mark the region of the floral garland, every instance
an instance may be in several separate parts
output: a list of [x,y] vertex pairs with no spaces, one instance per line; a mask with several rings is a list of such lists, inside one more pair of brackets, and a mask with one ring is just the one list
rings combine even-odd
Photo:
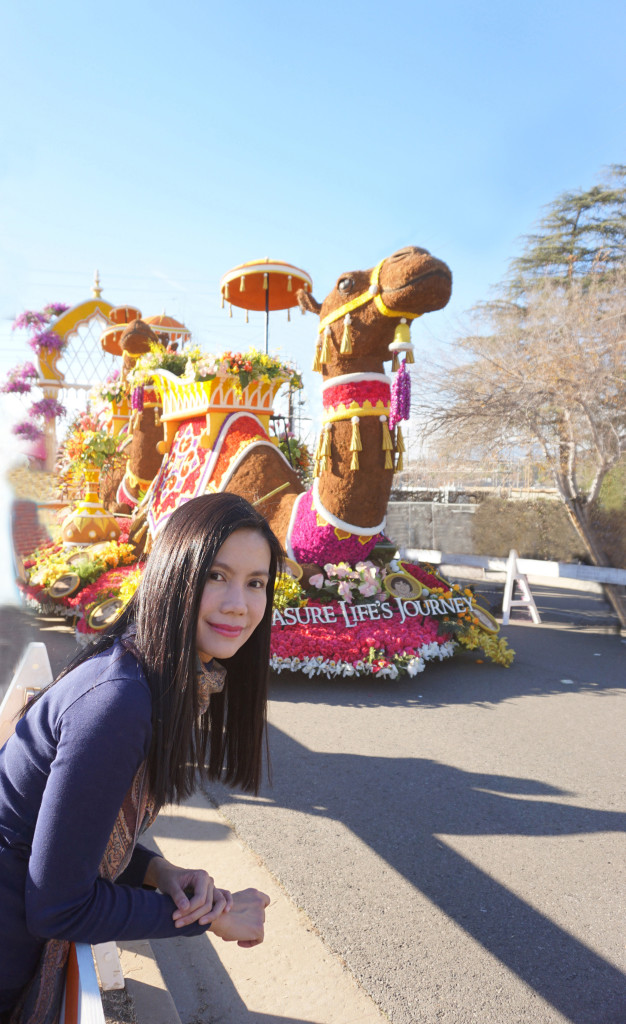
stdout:
[[391,401],[389,421],[389,428],[393,429],[398,422],[410,419],[411,380],[406,368],[406,361],[402,361],[398,371],[395,376],[391,389]]

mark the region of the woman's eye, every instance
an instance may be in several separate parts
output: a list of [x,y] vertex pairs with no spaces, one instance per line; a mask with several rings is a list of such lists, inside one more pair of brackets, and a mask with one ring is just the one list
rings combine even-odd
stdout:
[[354,280],[350,277],[346,277],[339,280],[338,285],[338,289],[343,292],[349,292],[354,286]]
[[252,588],[259,589],[264,589],[266,585],[264,580],[253,580],[250,584]]
[[223,575],[220,572],[216,571],[211,571],[209,574],[209,580],[214,581],[218,581],[223,579]]

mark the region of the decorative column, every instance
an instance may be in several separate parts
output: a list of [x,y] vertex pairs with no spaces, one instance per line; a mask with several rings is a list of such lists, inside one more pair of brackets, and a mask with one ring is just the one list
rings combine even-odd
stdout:
[[[58,369],[57,364],[63,353],[63,348],[42,348],[38,350],[39,376],[39,384],[45,398],[53,398],[58,400],[59,391],[63,386],[64,374]],[[46,420],[44,424],[46,457],[45,462],[45,468],[47,472],[53,472],[55,464],[57,451],[56,416]]]
[[83,499],[63,522],[61,530],[62,539],[66,544],[87,545],[105,541],[116,540],[120,534],[120,530],[114,516],[107,512],[100,501],[98,488],[100,477],[100,469],[92,464],[85,469],[85,493]]

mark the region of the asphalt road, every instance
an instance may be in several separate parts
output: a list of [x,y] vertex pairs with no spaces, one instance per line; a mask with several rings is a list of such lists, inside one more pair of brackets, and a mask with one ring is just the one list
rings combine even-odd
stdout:
[[[518,656],[510,670],[484,663],[468,653],[432,666],[414,680],[314,680],[286,675],[273,679],[270,711],[273,782],[255,799],[213,785],[208,795],[313,921],[323,938],[395,1024],[624,1024],[626,1017],[624,941],[624,697],[626,646],[616,633],[598,632],[610,624],[610,613],[599,597],[533,589],[545,621],[541,626],[509,625],[504,631]],[[54,669],[73,644],[70,636],[52,622],[38,638],[27,622],[26,633],[49,644]],[[21,617],[2,620],[12,628],[3,653],[16,646]]]
[[[508,671],[465,655],[428,667],[423,675],[409,681],[275,679],[271,693],[271,744],[274,784],[254,799],[213,786],[208,793],[248,845],[258,854],[394,1024],[561,1024],[624,1024],[626,1017],[624,938],[624,748],[626,648],[619,636],[569,629],[565,613],[551,626],[512,625],[504,630],[518,657]],[[574,610],[588,631],[608,619],[597,600],[585,596]],[[546,600],[560,607],[560,596],[546,590]]]

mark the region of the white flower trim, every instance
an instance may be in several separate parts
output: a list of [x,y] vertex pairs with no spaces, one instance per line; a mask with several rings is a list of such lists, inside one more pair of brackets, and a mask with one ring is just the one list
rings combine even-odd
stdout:
[[350,383],[355,383],[375,381],[380,381],[388,383],[391,387],[392,380],[389,376],[383,373],[371,372],[364,372],[360,373],[353,373],[340,375],[330,378],[322,383],[322,392],[326,389],[335,386]]
[[434,641],[429,644],[422,645],[417,655],[405,664],[399,664],[393,660],[390,665],[379,669],[375,674],[371,664],[363,661],[350,662],[339,659],[325,659],[320,656],[308,658],[283,658],[274,654],[270,659],[270,668],[278,674],[284,671],[301,672],[310,678],[323,675],[330,679],[334,677],[365,676],[387,677],[395,679],[402,675],[414,676],[424,671],[427,661],[453,657],[456,645],[454,641],[446,641],[440,645]]

